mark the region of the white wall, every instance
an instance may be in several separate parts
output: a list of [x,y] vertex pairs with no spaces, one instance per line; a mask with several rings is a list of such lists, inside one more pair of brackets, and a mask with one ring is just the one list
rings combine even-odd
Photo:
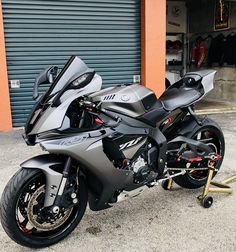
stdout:
[[[185,2],[173,1],[167,1],[167,29],[167,33],[172,33],[170,32],[179,33],[186,33],[187,31],[187,9],[185,5]],[[171,83],[172,84],[180,79],[180,77],[179,73],[177,73],[166,71],[166,77]],[[181,60],[181,54],[177,55],[167,55],[166,57],[166,61],[173,59]],[[173,40],[182,39],[177,36],[175,37],[171,36],[167,36],[167,40]]]
[[186,33],[187,29],[187,10],[185,6],[185,2],[173,1],[167,1],[167,32],[179,32]]

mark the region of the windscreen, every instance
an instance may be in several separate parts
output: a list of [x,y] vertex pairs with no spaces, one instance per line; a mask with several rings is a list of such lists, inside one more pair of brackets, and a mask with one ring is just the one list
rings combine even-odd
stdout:
[[70,82],[74,80],[76,77],[81,75],[87,71],[89,70],[89,69],[85,63],[78,57],[76,56],[72,56],[68,61],[59,74],[52,85],[49,90],[49,94],[52,95],[58,92],[59,91],[66,85]]

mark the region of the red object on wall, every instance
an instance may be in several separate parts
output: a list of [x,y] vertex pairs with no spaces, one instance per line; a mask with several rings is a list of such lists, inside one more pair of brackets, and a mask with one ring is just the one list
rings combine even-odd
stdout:
[[206,52],[205,41],[204,39],[200,40],[199,41],[198,54],[197,67],[200,68],[203,66],[206,56]]

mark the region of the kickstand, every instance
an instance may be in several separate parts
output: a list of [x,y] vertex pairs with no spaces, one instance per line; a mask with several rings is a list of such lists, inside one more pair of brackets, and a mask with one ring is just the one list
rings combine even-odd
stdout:
[[[212,181],[213,175],[215,170],[216,170],[214,166],[214,162],[210,161],[208,163],[208,170],[209,168],[208,175],[206,184],[204,187],[203,193],[197,198],[200,200],[201,204],[204,208],[210,208],[213,203],[213,199],[210,195],[209,197],[208,194],[209,192],[226,193],[230,194],[232,193],[232,189],[228,184],[236,180],[236,174],[235,174],[228,178],[220,182]],[[216,187],[210,187],[210,185],[212,185]]]

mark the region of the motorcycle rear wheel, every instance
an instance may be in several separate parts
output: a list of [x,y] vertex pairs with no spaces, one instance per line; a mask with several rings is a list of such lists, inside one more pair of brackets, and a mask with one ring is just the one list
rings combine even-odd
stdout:
[[[43,206],[45,187],[45,176],[40,170],[34,169],[26,169],[22,168],[12,177],[5,188],[1,198],[0,207],[1,210],[0,214],[2,226],[10,238],[21,245],[33,248],[41,248],[49,246],[58,242],[63,239],[71,233],[79,223],[83,216],[86,209],[88,196],[87,188],[85,182],[81,177],[79,180],[79,204],[74,206],[73,208],[62,211],[54,221],[50,222],[40,220],[38,223],[37,208]],[[30,201],[34,200],[31,210],[30,207]],[[30,219],[30,211],[34,211],[31,216],[35,217]],[[34,226],[34,223],[39,224]]]
[[[211,123],[211,119],[207,118],[207,123],[201,127],[194,131],[189,134],[191,135],[185,136],[196,140],[212,139],[207,142],[207,144],[212,148],[213,152],[215,152],[221,156],[221,159],[218,161],[216,161],[214,166],[219,170],[223,161],[224,156],[225,152],[225,143],[223,134],[220,128],[215,125],[215,123]],[[199,188],[205,185],[207,180],[208,170],[205,170],[201,171],[189,171],[187,172],[183,175],[176,177],[173,178],[174,182],[180,186],[189,189],[194,189]],[[181,167],[186,166],[187,168],[187,163],[183,163],[182,162]],[[202,167],[202,165],[200,164],[195,164],[195,167]],[[213,176],[214,176],[218,173],[216,172],[215,172]]]

